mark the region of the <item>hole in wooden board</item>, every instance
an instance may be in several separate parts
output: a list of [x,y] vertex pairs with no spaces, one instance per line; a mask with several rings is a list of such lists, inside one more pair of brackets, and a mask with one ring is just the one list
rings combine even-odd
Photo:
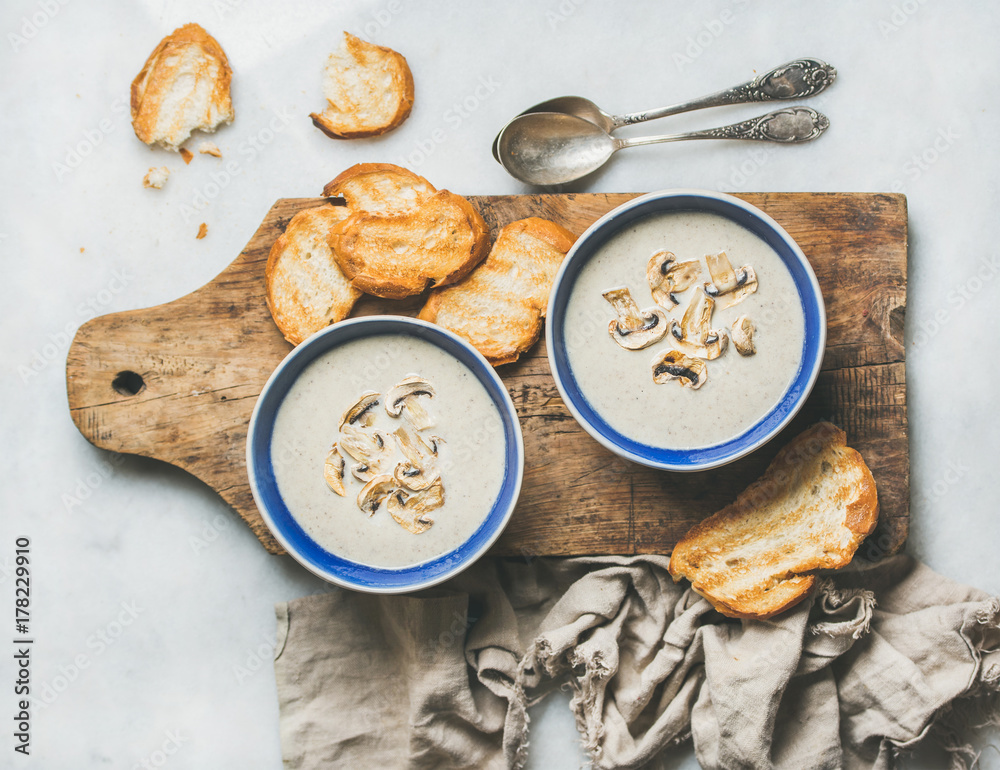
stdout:
[[145,387],[145,383],[141,375],[135,372],[129,370],[125,370],[118,373],[112,382],[112,388],[118,393],[125,396],[134,396],[141,392]]

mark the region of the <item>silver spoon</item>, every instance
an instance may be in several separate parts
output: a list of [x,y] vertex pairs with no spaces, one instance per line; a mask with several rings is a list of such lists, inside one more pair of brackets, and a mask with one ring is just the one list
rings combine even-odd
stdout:
[[[575,115],[601,127],[605,132],[610,133],[620,127],[700,109],[724,105],[804,98],[818,94],[834,82],[837,74],[835,68],[819,59],[802,58],[784,64],[745,83],[701,98],[662,108],[618,116],[610,115],[590,100],[577,96],[558,97],[535,105],[519,114],[551,112]],[[501,131],[493,141],[493,155],[499,162],[498,147]]]
[[624,148],[656,143],[700,139],[736,139],[790,143],[806,142],[819,137],[829,126],[829,119],[808,107],[796,106],[786,108],[724,127],[679,134],[621,139],[612,136],[600,127],[580,117],[558,113],[533,113],[520,116],[511,121],[501,134],[498,149],[498,160],[512,176],[528,184],[549,185],[568,183],[597,170],[617,151]]

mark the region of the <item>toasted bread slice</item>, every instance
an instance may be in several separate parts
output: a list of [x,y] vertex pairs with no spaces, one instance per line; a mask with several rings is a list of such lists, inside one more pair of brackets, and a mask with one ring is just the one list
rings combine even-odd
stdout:
[[350,211],[360,211],[384,215],[404,213],[435,193],[437,189],[426,179],[405,168],[387,163],[361,163],[348,168],[323,188],[323,197],[343,197]]
[[143,68],[131,85],[131,111],[133,127],[138,138],[149,145],[157,144],[176,152],[194,129],[213,132],[220,123],[232,123],[234,114],[230,93],[232,71],[225,53],[217,41],[197,24],[187,24],[162,40],[148,58]]
[[324,189],[324,196],[341,195],[345,198],[350,215],[330,228],[329,242],[338,263],[355,288],[378,297],[397,299],[419,294],[429,287],[452,284],[467,275],[486,255],[489,231],[479,212],[465,199],[446,190],[437,190],[426,180],[407,170],[390,164],[359,164],[340,175]]
[[879,514],[875,482],[860,453],[846,446],[846,433],[830,423],[820,422],[797,436],[777,454],[763,476],[740,494],[734,502],[692,528],[674,548],[668,568],[675,581],[687,577],[695,590],[726,616],[744,618],[768,618],[803,600],[815,582],[815,570],[841,568],[849,563],[861,542],[874,528]]
[[351,286],[334,259],[327,240],[329,228],[348,214],[344,206],[324,205],[301,211],[292,218],[285,231],[272,245],[265,271],[267,305],[276,324],[288,341],[296,345],[318,330],[347,317],[361,292]]
[[323,91],[329,106],[321,113],[310,113],[315,126],[332,138],[347,139],[380,135],[398,126],[409,116],[414,98],[414,80],[405,58],[394,50],[368,43],[344,31],[344,39],[340,48],[329,56],[325,70]]
[[552,283],[564,257],[575,241],[575,235],[551,221],[533,217],[510,223],[501,230],[486,260],[461,282],[432,292],[418,317],[442,326],[465,338],[495,366],[513,362],[535,343],[541,331]]

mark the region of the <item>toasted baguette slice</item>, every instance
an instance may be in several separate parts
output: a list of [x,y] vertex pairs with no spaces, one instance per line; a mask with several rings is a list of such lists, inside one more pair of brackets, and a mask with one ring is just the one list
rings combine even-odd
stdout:
[[448,285],[462,279],[486,256],[489,231],[479,212],[465,199],[446,190],[437,190],[426,180],[407,170],[388,164],[361,164],[348,170],[324,188],[325,196],[341,195],[345,198],[350,215],[330,229],[329,242],[338,263],[355,288],[378,297],[400,299],[421,293],[430,286]]
[[501,230],[486,260],[461,282],[432,292],[418,317],[442,326],[465,338],[495,366],[513,362],[535,343],[541,331],[552,283],[564,257],[575,241],[575,235],[551,221],[533,217],[510,223]]
[[380,135],[400,125],[410,114],[414,97],[414,80],[405,58],[394,50],[368,43],[344,31],[344,39],[340,48],[329,56],[325,70],[323,91],[329,106],[322,112],[309,115],[315,126],[332,138],[347,139]]
[[285,231],[272,245],[265,271],[267,305],[276,324],[288,341],[295,346],[318,330],[347,317],[361,293],[351,286],[334,259],[327,241],[329,228],[347,215],[346,207],[324,205],[301,211],[292,218]]
[[350,211],[361,211],[384,215],[404,213],[435,193],[437,189],[426,179],[405,168],[387,163],[361,163],[348,168],[323,188],[323,197],[343,197]]
[[225,53],[217,41],[197,24],[187,24],[162,40],[147,60],[143,68],[131,85],[131,111],[133,127],[138,138],[149,145],[158,144],[169,150],[177,151],[195,129],[211,132],[221,123],[230,123],[235,118],[230,94],[232,71]]
[[744,618],[768,618],[792,606],[804,598],[815,583],[815,570],[841,568],[849,563],[861,542],[874,529],[879,511],[874,479],[859,453],[847,446],[844,431],[823,421],[802,432],[780,451],[762,477],[741,493],[734,502],[692,528],[674,548],[668,568],[675,581],[687,577],[695,590],[726,616]]

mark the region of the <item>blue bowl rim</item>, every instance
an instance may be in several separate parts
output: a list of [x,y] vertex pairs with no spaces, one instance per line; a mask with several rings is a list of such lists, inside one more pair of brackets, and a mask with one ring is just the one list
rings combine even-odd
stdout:
[[[422,590],[447,580],[473,564],[495,543],[508,524],[519,499],[523,479],[524,457],[523,438],[515,407],[505,386],[492,365],[468,342],[445,328],[412,317],[389,315],[374,315],[344,320],[318,331],[289,352],[272,372],[257,398],[249,423],[246,444],[246,463],[253,499],[270,531],[290,556],[313,574],[338,586],[367,593],[392,594]],[[318,357],[342,344],[365,335],[361,332],[339,342],[326,340],[331,336],[340,337],[354,327],[373,326],[372,335],[411,334],[420,329],[420,338],[435,344],[434,336],[451,343],[471,360],[465,361],[456,356],[483,383],[500,413],[505,432],[507,465],[503,484],[493,507],[480,526],[468,539],[447,554],[405,568],[377,568],[344,559],[323,549],[293,520],[294,524],[309,543],[337,562],[348,564],[352,572],[365,576],[365,583],[346,577],[316,563],[299,549],[275,519],[267,503],[257,470],[255,455],[262,452],[268,467],[271,463],[271,435],[273,423],[267,427],[266,446],[260,447],[262,411],[270,399],[279,398],[272,415],[299,374]],[[279,395],[274,394],[285,371],[295,364],[302,364],[299,370]],[[463,552],[473,540],[479,542],[473,549]],[[505,500],[506,504],[498,516],[498,505]],[[278,501],[284,506],[279,493]]]
[[[826,345],[826,311],[821,289],[810,262],[793,238],[768,214],[737,197],[719,192],[689,188],[678,188],[647,193],[632,199],[604,214],[580,235],[564,260],[555,278],[549,299],[546,327],[546,348],[551,372],[561,396],[576,420],[595,440],[619,456],[648,467],[677,472],[702,471],[728,464],[754,451],[775,437],[797,414],[813,389],[822,366]],[[570,388],[573,376],[568,364],[564,364],[565,351],[559,343],[563,311],[580,269],[575,266],[582,252],[584,265],[598,249],[589,245],[600,237],[599,246],[619,228],[644,215],[674,211],[708,211],[725,216],[759,236],[764,237],[725,212],[739,213],[748,221],[755,221],[778,240],[798,263],[806,279],[807,288],[795,281],[801,301],[805,302],[804,287],[815,304],[813,308],[802,307],[807,317],[807,327],[803,344],[803,362],[796,378],[779,403],[738,437],[712,447],[689,449],[665,449],[642,444],[621,435],[605,423],[602,430],[593,424],[584,410],[590,411],[599,419],[599,415],[588,403],[575,383]],[[681,205],[661,207],[661,201],[678,201]],[[622,222],[617,222],[625,215],[631,214],[637,209],[643,210]],[[803,372],[807,354],[811,352],[808,371]],[[697,206],[698,200],[713,203],[712,207]],[[809,326],[810,313],[814,316],[811,338]],[[758,434],[750,440],[745,440],[756,430]],[[775,249],[787,264],[786,256]],[[786,404],[790,397],[795,397],[791,404]],[[766,432],[760,429],[767,422]],[[784,408],[783,416],[776,416]]]

